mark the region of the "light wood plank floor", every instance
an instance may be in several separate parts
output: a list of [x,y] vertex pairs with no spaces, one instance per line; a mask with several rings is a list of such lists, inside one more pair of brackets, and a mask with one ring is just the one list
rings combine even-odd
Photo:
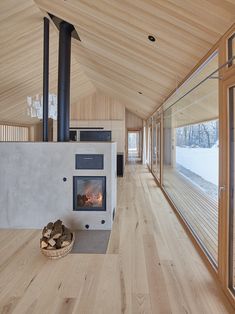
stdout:
[[164,169],[164,185],[165,189],[169,194],[171,199],[176,206],[180,211],[186,220],[191,226],[198,236],[216,263],[218,258],[218,201],[209,196],[202,190],[185,177],[178,172],[171,169]]
[[0,230],[0,313],[17,313],[64,314],[77,313],[82,314],[148,313],[159,314],[172,313],[208,313],[212,314],[235,313],[215,281],[208,271],[160,190],[156,185],[146,167],[139,165],[129,165],[126,169],[125,177],[118,180],[118,208],[108,248],[107,255],[83,254],[72,254],[63,259],[56,261],[49,261],[41,255],[38,249],[38,244],[40,233],[36,230]]

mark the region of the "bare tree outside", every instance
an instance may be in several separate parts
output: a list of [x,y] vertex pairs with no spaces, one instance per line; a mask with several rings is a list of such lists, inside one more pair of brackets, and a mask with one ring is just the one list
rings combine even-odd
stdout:
[[177,138],[177,140],[176,145],[180,147],[191,147],[210,148],[218,143],[218,120],[213,120],[211,121],[210,121],[198,124],[190,125],[185,126],[177,128],[176,132]]

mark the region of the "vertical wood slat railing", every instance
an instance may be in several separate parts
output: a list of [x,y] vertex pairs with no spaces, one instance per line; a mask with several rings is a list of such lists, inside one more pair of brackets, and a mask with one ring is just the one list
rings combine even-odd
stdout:
[[0,141],[29,141],[29,128],[27,127],[21,126],[17,126],[1,124],[0,127]]

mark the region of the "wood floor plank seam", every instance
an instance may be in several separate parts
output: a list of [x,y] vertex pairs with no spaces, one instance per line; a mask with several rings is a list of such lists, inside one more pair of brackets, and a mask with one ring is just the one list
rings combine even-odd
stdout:
[[[6,250],[0,251],[0,313],[17,314],[76,314],[136,314],[140,313],[151,314],[179,314],[186,313],[221,314],[234,313],[233,309],[215,280],[208,270],[163,194],[146,167],[138,164],[126,165],[125,176],[118,179],[118,200],[115,218],[106,254],[72,254],[58,261],[48,261],[37,248],[41,231],[5,230],[0,230],[0,243],[4,243],[4,239],[11,237],[20,241],[9,241],[8,254],[6,258],[2,255]],[[13,279],[7,283],[7,278]]]

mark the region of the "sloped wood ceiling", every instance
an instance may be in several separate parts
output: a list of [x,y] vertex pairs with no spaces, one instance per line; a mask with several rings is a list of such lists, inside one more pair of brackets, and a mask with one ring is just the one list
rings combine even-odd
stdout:
[[[94,87],[99,90],[123,101],[129,110],[144,118],[148,117],[155,107],[160,105],[168,95],[206,53],[221,36],[235,22],[235,0],[101,0],[35,0],[36,4],[31,0],[0,0],[0,38],[1,42],[0,59],[1,64],[0,79],[0,120],[26,121],[30,123],[25,114],[25,102],[26,96],[42,92],[42,17],[47,11],[69,22],[75,26],[82,42],[73,41],[72,53],[73,58],[71,90],[72,94],[72,103],[76,102],[76,98],[93,91]],[[58,32],[51,26],[51,69],[50,78],[51,86],[50,91],[56,91],[57,81],[57,62]],[[156,41],[151,43],[148,39],[148,35],[156,36]]]
[[[26,97],[42,93],[42,75],[43,35],[43,15],[41,11],[35,4],[33,0],[0,0],[0,40],[1,44],[0,55],[0,122],[12,122],[22,124],[31,124],[39,121],[26,116]],[[71,88],[72,92],[71,97],[72,102],[75,102],[78,97],[81,97],[95,90],[91,82],[84,73],[79,64],[72,58],[72,83]],[[57,93],[57,79],[58,37],[58,33],[51,25],[50,30],[50,92]]]
[[[98,89],[123,99],[127,104],[128,109],[143,117],[148,116],[156,106],[160,105],[167,96],[216,42],[221,36],[235,21],[235,0],[229,0],[113,0],[34,0],[42,9],[55,15],[73,24],[80,36],[82,42],[74,42],[73,53],[78,61],[83,65],[86,73]],[[151,43],[148,39],[148,35],[156,36],[156,41]]]

